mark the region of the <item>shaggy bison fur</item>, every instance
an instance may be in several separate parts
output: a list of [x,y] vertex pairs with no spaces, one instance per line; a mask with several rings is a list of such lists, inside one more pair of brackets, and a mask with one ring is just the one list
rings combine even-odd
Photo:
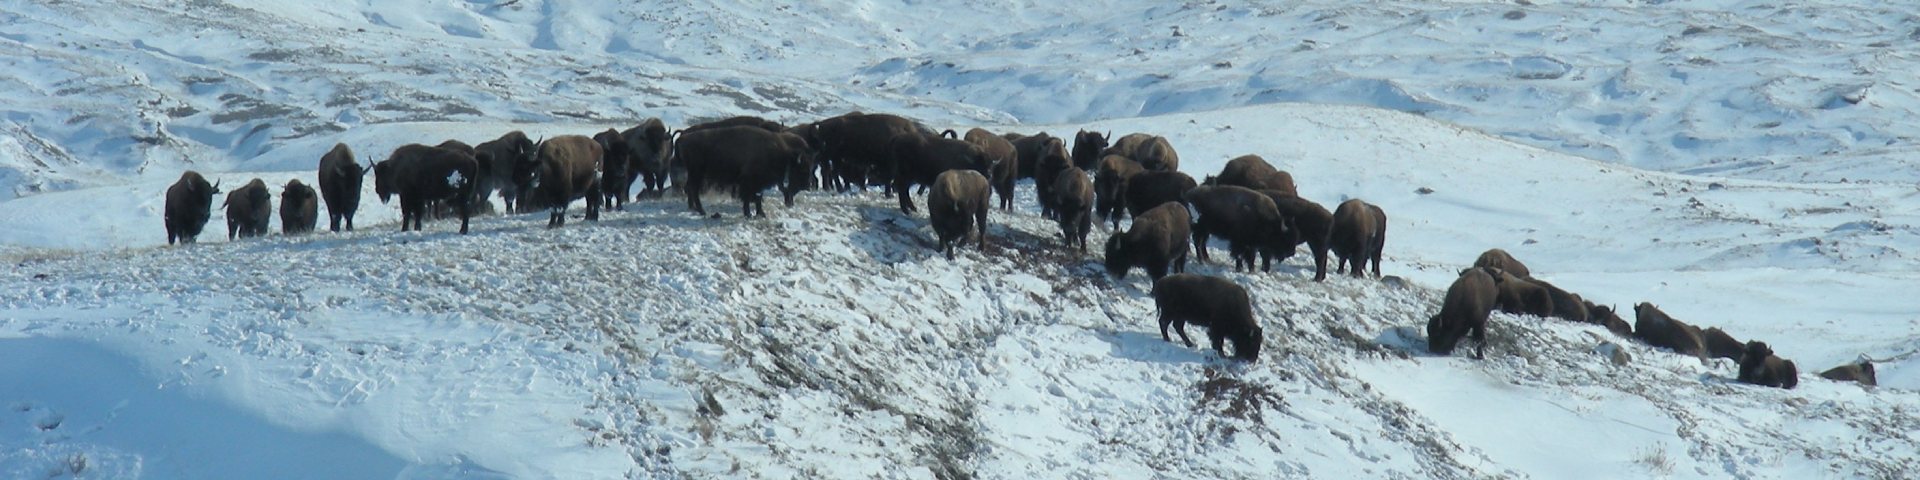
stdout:
[[987,154],[992,165],[989,177],[992,189],[999,198],[998,207],[1004,210],[1010,210],[1013,205],[1013,196],[1019,168],[1019,156],[1013,144],[1005,138],[994,135],[986,130],[978,128],[972,128],[964,136],[965,141],[974,144]]
[[335,232],[341,231],[343,219],[347,231],[353,230],[353,219],[361,198],[361,192],[364,176],[372,170],[371,166],[364,167],[358,164],[351,149],[343,143],[338,143],[321,158],[317,179],[322,198],[328,210],[330,219],[329,230]]
[[1057,195],[1053,191],[1060,173],[1073,166],[1063,142],[1054,137],[1041,146],[1034,175],[1037,198],[1043,218],[1058,219]]
[[314,230],[317,222],[318,201],[315,189],[293,178],[284,187],[279,212],[284,235],[307,233]]
[[1381,277],[1380,264],[1387,231],[1387,217],[1379,207],[1357,199],[1350,199],[1340,204],[1334,212],[1334,223],[1331,233],[1330,251],[1340,259],[1336,271],[1344,269],[1347,265],[1351,265],[1350,275],[1357,277],[1363,276],[1364,263],[1371,261],[1373,277]]
[[806,141],[796,133],[784,132],[777,133],[749,126],[736,126],[687,132],[681,135],[674,145],[674,156],[682,160],[688,169],[688,186],[682,190],[687,196],[689,208],[698,214],[706,215],[700,196],[710,182],[717,185],[732,186],[741,203],[743,216],[764,216],[764,189],[779,186],[786,206],[792,206],[794,197],[806,184],[812,170],[812,157]]
[[1010,133],[1003,135],[1014,147],[1018,157],[1017,178],[1030,179],[1036,177],[1036,170],[1043,156],[1052,153],[1047,147],[1056,139],[1045,132],[1041,132],[1030,136],[1014,133]]
[[1112,228],[1118,229],[1120,220],[1127,212],[1125,205],[1125,195],[1128,180],[1145,171],[1139,164],[1123,156],[1109,155],[1099,160],[1094,182],[1096,201],[1096,213],[1102,219],[1111,223]]
[[498,191],[508,213],[523,213],[531,207],[523,204],[524,197],[531,194],[531,166],[535,165],[536,142],[517,130],[506,133],[494,140],[483,142],[475,147],[473,156],[479,168],[481,177],[476,184],[476,192],[483,197]]
[[1326,275],[1333,220],[1333,214],[1317,203],[1277,190],[1262,190],[1275,204],[1280,213],[1292,224],[1297,234],[1295,245],[1284,247],[1285,254],[1280,257],[1290,256],[1293,249],[1297,249],[1299,244],[1307,244],[1312,254],[1315,267],[1315,281],[1323,281]]
[[1530,277],[1530,270],[1522,263],[1510,255],[1507,251],[1497,248],[1493,248],[1482,253],[1472,265],[1476,267],[1490,267],[1497,268],[1520,277]]
[[938,249],[951,259],[954,245],[965,242],[970,232],[978,232],[976,247],[983,248],[986,241],[987,214],[990,209],[990,183],[984,175],[971,170],[950,170],[938,175],[927,198],[929,218],[939,243]]
[[264,235],[268,232],[272,213],[271,194],[263,180],[256,177],[242,187],[232,190],[227,197],[225,203],[229,240],[237,238],[247,238]]
[[1274,167],[1260,156],[1251,154],[1234,158],[1227,163],[1220,174],[1215,179],[1215,185],[1234,185],[1256,190],[1276,190],[1297,196],[1297,188],[1291,175]]
[[476,160],[457,151],[411,143],[397,149],[387,159],[374,166],[375,190],[383,203],[389,202],[393,196],[398,195],[402,212],[401,231],[420,230],[427,214],[429,201],[450,201],[456,207],[461,219],[460,234],[468,233],[478,169]]
[[1268,196],[1239,186],[1200,186],[1186,192],[1184,199],[1198,215],[1191,232],[1198,259],[1205,261],[1209,258],[1207,244],[1209,236],[1218,235],[1228,240],[1230,248],[1230,257],[1234,260],[1236,270],[1244,269],[1251,272],[1256,266],[1256,253],[1264,249],[1291,248],[1297,244],[1291,228]]
[[193,244],[210,217],[211,198],[220,191],[217,184],[209,184],[202,175],[194,171],[187,171],[166,191],[163,220],[168,236],[168,244]]
[[1183,273],[1189,249],[1190,216],[1184,205],[1178,202],[1167,202],[1136,217],[1127,231],[1114,233],[1108,240],[1105,247],[1105,265],[1109,275],[1121,280],[1135,265],[1144,268],[1151,279],[1157,281],[1169,273]]
[[1095,169],[1096,163],[1104,156],[1104,152],[1109,146],[1109,135],[1098,132],[1081,130],[1076,133],[1071,152],[1072,165],[1079,169],[1091,171]]
[[1792,362],[1776,356],[1766,343],[1758,341],[1751,341],[1746,343],[1740,365],[1737,380],[1744,383],[1787,389],[1795,388],[1798,382],[1796,365]]
[[566,211],[572,200],[586,199],[586,221],[597,221],[604,201],[602,185],[596,171],[604,155],[599,142],[581,135],[562,135],[541,143],[536,159],[538,163],[533,187],[537,200],[549,209],[548,229],[564,226]]
[[1137,216],[1148,210],[1170,201],[1184,203],[1184,195],[1199,184],[1190,176],[1180,172],[1161,172],[1147,171],[1129,178],[1124,194],[1126,207],[1130,216]]
[[1263,338],[1263,329],[1259,327],[1253,315],[1250,296],[1242,286],[1223,278],[1182,273],[1166,276],[1154,282],[1152,294],[1159,311],[1159,322],[1163,340],[1171,342],[1167,327],[1172,326],[1189,348],[1195,346],[1183,328],[1188,324],[1207,327],[1211,346],[1222,358],[1227,356],[1223,348],[1224,341],[1231,340],[1234,348],[1233,359],[1249,362],[1257,361]]
[[1164,137],[1143,133],[1134,133],[1119,138],[1109,147],[1101,152],[1102,156],[1115,154],[1127,157],[1140,163],[1143,168],[1152,171],[1179,171],[1179,157],[1168,140]]
[[1498,273],[1485,268],[1473,268],[1465,271],[1450,286],[1445,295],[1442,307],[1439,313],[1430,317],[1427,326],[1429,352],[1436,354],[1450,354],[1456,347],[1460,339],[1470,335],[1476,344],[1474,358],[1484,358],[1487,322],[1498,301],[1501,283]]
[[1052,190],[1057,218],[1066,246],[1071,247],[1077,243],[1082,252],[1086,251],[1086,238],[1090,231],[1093,220],[1095,197],[1092,184],[1085,171],[1072,166],[1056,174]]
[[623,131],[620,135],[625,144],[624,150],[628,161],[626,182],[629,190],[635,180],[642,183],[641,192],[635,195],[636,200],[642,197],[659,198],[664,194],[670,174],[670,166],[671,136],[662,121],[657,118],[649,118],[636,126]]
[[892,165],[893,189],[898,198],[900,208],[903,213],[911,213],[917,210],[911,199],[911,188],[915,185],[931,185],[939,175],[949,170],[961,169],[979,172],[984,176],[991,175],[992,167],[991,159],[985,151],[972,143],[939,135],[917,135],[897,135],[892,141]]

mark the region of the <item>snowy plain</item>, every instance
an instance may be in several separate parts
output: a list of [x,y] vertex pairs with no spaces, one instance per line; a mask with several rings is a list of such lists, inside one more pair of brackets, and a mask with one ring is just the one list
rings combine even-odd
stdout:
[[[1912,140],[1915,11],[1879,2],[1447,2],[1238,4],[1113,1],[1088,4],[963,1],[930,18],[918,2],[826,2],[774,8],[755,2],[227,2],[0,2],[0,89],[10,97],[0,129],[0,259],[0,456],[0,476],[15,478],[280,478],[1190,478],[1638,478],[1906,478],[1919,471],[1920,299],[1902,293],[1920,277]],[[481,217],[467,237],[441,222],[420,233],[395,233],[396,210],[366,192],[356,232],[224,242],[217,210],[201,246],[164,248],[160,193],[186,168],[230,184],[310,178],[319,153],[339,141],[372,158],[406,143],[591,132],[656,115],[674,125],[741,113],[801,121],[851,110],[898,112],[936,125],[1066,135],[1077,129],[1168,135],[1192,175],[1216,172],[1229,157],[1256,152],[1294,174],[1303,196],[1327,205],[1363,197],[1391,215],[1385,279],[1314,282],[1298,256],[1275,274],[1236,274],[1216,263],[1189,268],[1247,284],[1269,337],[1262,362],[1242,366],[1157,338],[1145,279],[1106,277],[1096,252],[1065,251],[1024,184],[1018,212],[995,212],[986,249],[940,258],[923,215],[905,216],[878,194],[808,193],[764,219],[739,219],[730,200],[708,199],[724,219],[693,217],[677,199],[644,202],[595,222],[545,231],[542,215]],[[1801,366],[1801,388],[1783,392],[1735,384],[1730,362],[1697,362],[1583,325],[1496,314],[1487,360],[1426,355],[1421,327],[1456,270],[1487,248],[1506,248],[1556,284],[1607,305],[1653,302],[1680,319],[1766,342]],[[1862,355],[1880,359],[1881,388],[1826,382],[1813,374]]]

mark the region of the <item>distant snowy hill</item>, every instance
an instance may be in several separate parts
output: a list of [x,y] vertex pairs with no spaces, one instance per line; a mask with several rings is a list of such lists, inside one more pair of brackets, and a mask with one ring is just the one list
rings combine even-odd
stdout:
[[[1215,3],[820,2],[786,7],[734,1],[680,4],[530,0],[385,2],[0,2],[0,93],[0,188],[0,330],[0,478],[1722,478],[1904,478],[1920,468],[1912,411],[1920,407],[1920,300],[1903,293],[1920,280],[1920,200],[1912,184],[1912,9],[1886,3],[1608,2],[1298,2],[1270,7]],[[311,178],[318,156],[337,141],[376,158],[405,143],[488,139],[517,128],[537,136],[584,133],[658,116],[674,126],[741,113],[797,122],[852,110],[898,112],[936,125],[1066,135],[1077,129],[1165,134],[1196,178],[1256,152],[1295,175],[1303,196],[1326,205],[1363,197],[1390,215],[1384,280],[1336,277],[1317,284],[1299,256],[1272,274],[1235,273],[1220,263],[1189,266],[1248,286],[1267,337],[1261,362],[1239,365],[1159,338],[1145,278],[1111,279],[1100,267],[1100,227],[1087,254],[1065,249],[1022,183],[1019,210],[992,214],[988,248],[943,259],[922,214],[904,215],[881,194],[802,193],[797,206],[742,220],[732,199],[707,197],[719,220],[691,215],[676,197],[547,230],[543,215],[482,216],[465,237],[443,221],[418,234],[396,232],[397,208],[364,191],[358,231],[228,242],[210,229],[193,248],[163,247],[162,192],[187,168],[229,185]],[[1623,310],[1650,301],[1681,319],[1764,342],[1800,365],[1800,388],[1780,391],[1735,383],[1732,362],[1699,362],[1583,325],[1496,313],[1486,360],[1426,354],[1424,324],[1457,271],[1490,247],[1507,248],[1555,284]],[[1862,356],[1882,359],[1878,389],[1821,380],[1817,372]]]

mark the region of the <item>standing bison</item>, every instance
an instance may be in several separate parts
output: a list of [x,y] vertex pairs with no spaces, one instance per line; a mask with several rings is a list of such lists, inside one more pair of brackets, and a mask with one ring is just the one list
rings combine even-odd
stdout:
[[1189,348],[1193,348],[1194,344],[1184,330],[1186,324],[1208,327],[1208,336],[1212,347],[1222,358],[1227,356],[1223,348],[1224,341],[1231,340],[1235,351],[1231,358],[1248,362],[1256,362],[1263,340],[1263,329],[1259,327],[1253,315],[1250,297],[1244,288],[1224,278],[1181,273],[1167,276],[1155,281],[1151,293],[1159,312],[1159,324],[1164,341],[1171,342],[1167,327],[1172,326]]
[[1056,139],[1044,131],[1030,136],[1013,133],[1004,134],[1003,138],[1007,139],[1014,147],[1018,158],[1017,173],[1017,178],[1026,179],[1036,178],[1036,170],[1043,156],[1053,153],[1047,147],[1053,144]]
[[1086,238],[1090,231],[1093,219],[1095,196],[1092,184],[1084,171],[1076,167],[1069,166],[1056,174],[1052,190],[1057,218],[1066,245],[1070,248],[1077,243],[1082,252],[1086,251]]
[[1055,203],[1057,196],[1053,191],[1060,173],[1072,166],[1071,160],[1061,140],[1057,138],[1050,138],[1038,148],[1038,156],[1033,178],[1034,178],[1037,199],[1043,218],[1057,219],[1057,207]]
[[1185,204],[1184,195],[1199,184],[1190,176],[1180,172],[1163,172],[1145,171],[1128,179],[1124,195],[1128,216],[1137,216],[1148,210],[1170,201]]
[[1114,233],[1107,241],[1105,249],[1105,265],[1109,275],[1121,280],[1131,268],[1138,266],[1143,267],[1151,279],[1157,281],[1170,272],[1183,273],[1189,249],[1188,242],[1190,223],[1189,213],[1183,204],[1176,202],[1166,202],[1137,216],[1127,231]]
[[403,232],[410,229],[419,231],[427,214],[429,201],[451,201],[461,219],[460,234],[468,234],[479,164],[475,159],[457,151],[416,144],[409,144],[396,149],[387,160],[377,163],[374,167],[376,193],[383,203],[388,203],[394,195],[399,196],[402,215],[401,224]]
[[1297,196],[1298,192],[1292,177],[1289,173],[1277,169],[1258,155],[1249,154],[1234,158],[1227,163],[1220,174],[1215,178],[1214,183],[1220,185],[1235,185],[1257,190],[1276,190]]
[[1101,155],[1121,155],[1139,162],[1142,167],[1150,171],[1179,171],[1179,157],[1168,140],[1164,137],[1141,133],[1133,133],[1114,140],[1113,145],[1103,151]]
[[1737,378],[1740,382],[1763,386],[1787,389],[1795,388],[1798,382],[1796,365],[1792,362],[1776,356],[1766,343],[1758,341],[1748,341],[1746,345],[1740,364]]
[[494,140],[481,143],[474,148],[474,157],[480,175],[475,188],[478,196],[485,197],[498,192],[508,213],[525,213],[530,206],[523,201],[531,192],[529,184],[531,180],[530,167],[534,165],[537,143],[518,130],[509,132]]
[[1745,345],[1720,328],[1716,327],[1710,327],[1700,331],[1699,335],[1710,358],[1726,358],[1737,362],[1743,357],[1745,350]]
[[1096,168],[1096,162],[1104,156],[1109,144],[1108,134],[1103,134],[1099,132],[1082,130],[1076,133],[1071,152],[1072,165],[1079,169],[1092,171]]
[[246,238],[265,235],[268,231],[272,213],[271,195],[263,180],[255,178],[242,187],[230,191],[225,202],[229,239]]
[[939,175],[949,170],[961,169],[977,171],[984,176],[991,175],[992,168],[991,159],[981,148],[969,142],[937,135],[911,134],[897,136],[891,141],[893,190],[898,197],[900,209],[904,213],[913,213],[916,209],[911,198],[911,188],[915,185],[931,185]]
[[567,209],[572,200],[586,199],[586,221],[598,221],[600,209],[604,203],[602,185],[595,169],[601,164],[604,153],[597,141],[581,135],[562,135],[543,142],[538,149],[535,179],[532,184],[534,197],[549,209],[548,229],[564,226]]
[[832,173],[828,179],[838,191],[844,192],[851,188],[857,188],[863,191],[870,182],[886,174],[893,157],[892,144],[895,137],[922,134],[921,129],[911,120],[896,115],[853,112],[815,122],[795,132],[817,151],[818,162],[823,162]]
[[1461,338],[1471,335],[1476,344],[1475,359],[1484,358],[1484,349],[1486,345],[1486,330],[1489,316],[1497,304],[1501,283],[1495,273],[1483,268],[1471,268],[1462,273],[1446,292],[1440,312],[1429,319],[1427,326],[1428,348],[1431,353],[1444,355],[1452,353]]
[[807,183],[807,177],[811,175],[811,155],[805,139],[793,133],[778,133],[750,126],[735,126],[694,131],[681,134],[674,145],[674,156],[688,168],[686,193],[689,208],[699,214],[706,215],[700,196],[710,183],[732,187],[741,203],[743,216],[764,216],[764,190],[778,185],[788,207],[792,206],[794,197]]
[[1127,157],[1116,155],[1108,155],[1099,161],[1094,182],[1096,198],[1096,212],[1103,221],[1110,222],[1114,229],[1118,228],[1120,219],[1127,213],[1125,206],[1125,198],[1129,179],[1145,171],[1140,165]]
[[330,231],[337,232],[341,231],[343,219],[347,231],[353,230],[353,219],[361,198],[362,183],[364,176],[372,170],[371,166],[364,167],[358,164],[351,149],[342,143],[338,143],[321,159],[317,178],[322,197],[328,210],[330,219]]
[[927,199],[930,222],[936,234],[940,249],[949,260],[956,243],[964,243],[971,231],[978,234],[977,248],[983,248],[986,241],[986,222],[990,204],[991,191],[988,179],[978,172],[970,170],[949,170],[939,175],[933,185]]
[[602,153],[599,163],[599,179],[602,195],[600,208],[604,210],[624,210],[631,184],[631,162],[626,143],[618,129],[610,129],[594,134],[593,139],[599,146]]
[[636,200],[642,197],[658,198],[663,196],[671,170],[670,158],[671,146],[671,136],[662,121],[656,118],[649,118],[636,126],[622,131],[620,135],[625,144],[624,148],[628,161],[626,182],[630,189],[633,182],[637,180],[642,183],[642,191],[635,196]]
[[1331,233],[1330,250],[1339,260],[1336,271],[1343,270],[1347,265],[1351,265],[1350,276],[1359,277],[1364,275],[1363,268],[1368,261],[1372,262],[1373,277],[1381,277],[1380,264],[1387,231],[1387,217],[1379,207],[1356,199],[1350,199],[1340,204],[1334,211],[1334,223]]
[[992,189],[999,197],[998,207],[1004,210],[1010,210],[1013,205],[1013,196],[1019,168],[1019,155],[1013,144],[1005,138],[994,135],[984,129],[974,128],[965,133],[964,140],[978,147],[987,154],[992,165],[989,177]]
[[284,185],[279,213],[284,234],[291,235],[311,232],[315,229],[317,220],[318,199],[315,190],[294,178]]
[[210,216],[211,198],[220,191],[217,184],[209,184],[202,175],[194,171],[186,171],[166,192],[163,221],[167,231],[169,246],[176,243],[187,244],[196,243],[196,238],[202,231]]
[[1256,259],[1257,253],[1264,249],[1292,248],[1296,243],[1296,237],[1270,198],[1258,192],[1235,186],[1200,186],[1188,191],[1183,198],[1197,214],[1191,235],[1198,259],[1205,262],[1209,257],[1207,243],[1211,236],[1218,235],[1227,239],[1236,270],[1252,271],[1257,266]]
[[1282,247],[1288,255],[1301,244],[1306,244],[1309,248],[1315,264],[1315,281],[1323,281],[1326,276],[1329,249],[1334,218],[1332,213],[1319,204],[1279,190],[1260,190],[1262,194],[1266,195],[1272,200],[1283,217],[1292,224],[1296,233],[1296,244]]

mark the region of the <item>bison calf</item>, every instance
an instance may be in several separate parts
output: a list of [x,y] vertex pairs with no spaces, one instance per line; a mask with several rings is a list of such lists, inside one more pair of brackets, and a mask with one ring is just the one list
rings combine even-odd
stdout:
[[1351,263],[1350,275],[1356,277],[1364,276],[1363,267],[1366,262],[1371,261],[1373,277],[1381,277],[1380,263],[1387,230],[1387,217],[1379,207],[1357,199],[1350,199],[1340,204],[1334,212],[1334,223],[1331,233],[1330,250],[1340,259],[1335,271],[1341,270]]
[[1757,385],[1787,389],[1791,389],[1797,386],[1797,369],[1793,362],[1776,356],[1766,343],[1758,341],[1748,341],[1741,359],[1737,380],[1741,382]]
[[938,248],[951,260],[954,245],[965,241],[971,230],[978,233],[977,248],[983,248],[986,240],[986,225],[987,214],[990,209],[990,183],[986,177],[972,170],[948,170],[937,177],[927,199],[930,222],[938,238]]
[[1129,270],[1135,266],[1143,267],[1151,279],[1158,281],[1170,272],[1179,273],[1183,272],[1189,250],[1187,240],[1189,236],[1190,220],[1189,214],[1184,205],[1178,202],[1167,202],[1136,217],[1127,231],[1114,233],[1105,244],[1105,265],[1108,273],[1117,279],[1123,279]]
[[1256,362],[1263,340],[1263,329],[1258,326],[1252,312],[1251,299],[1243,287],[1223,278],[1182,273],[1167,276],[1156,281],[1151,292],[1159,312],[1159,323],[1163,340],[1171,342],[1167,329],[1171,325],[1190,349],[1195,346],[1184,330],[1185,325],[1190,324],[1206,327],[1212,348],[1222,357],[1226,357],[1223,347],[1224,340],[1232,340],[1235,352],[1231,358],[1249,362]]
[[1460,339],[1470,335],[1476,343],[1475,359],[1484,358],[1484,349],[1486,345],[1486,329],[1489,317],[1497,303],[1502,281],[1487,269],[1473,268],[1465,271],[1451,284],[1444,297],[1442,308],[1438,314],[1431,316],[1427,325],[1428,349],[1433,354],[1450,354],[1456,347]]
[[296,179],[292,179],[284,186],[279,212],[284,234],[290,235],[310,232],[314,230],[317,222],[317,196],[315,190]]
[[237,238],[247,238],[265,235],[268,231],[272,213],[271,195],[263,180],[255,178],[244,186],[229,192],[225,203],[229,240]]
[[163,220],[168,236],[169,246],[176,243],[193,244],[210,217],[211,198],[220,191],[217,183],[209,184],[202,175],[194,171],[187,171],[166,191]]

